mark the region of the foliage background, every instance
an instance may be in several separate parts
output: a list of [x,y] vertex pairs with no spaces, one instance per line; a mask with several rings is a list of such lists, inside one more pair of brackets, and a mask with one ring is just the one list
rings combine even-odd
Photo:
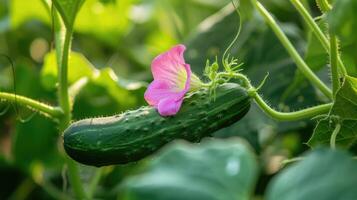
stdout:
[[[185,55],[187,61],[198,75],[202,74],[206,59],[214,59],[216,55],[220,56],[233,37],[238,27],[239,18],[228,0],[86,0],[76,19],[69,73],[69,80],[72,85],[87,83],[76,97],[72,116],[76,120],[94,116],[104,116],[118,113],[144,105],[143,96],[147,83],[151,81],[150,63],[155,56],[178,43],[186,44],[188,50]],[[18,113],[12,107],[0,117],[0,199],[8,198],[19,199],[51,199],[47,188],[54,186],[66,189],[66,179],[63,179],[63,153],[61,149],[62,139],[59,135],[55,123],[36,114],[32,117],[32,112],[20,107]],[[51,13],[43,6],[44,2],[40,0],[0,0],[0,53],[10,56],[14,63],[15,71],[14,75],[8,61],[0,56],[0,90],[13,92],[15,82],[16,93],[54,104],[56,97],[56,65],[53,49],[53,32],[51,24]],[[295,65],[270,29],[250,6],[248,1],[242,0],[243,29],[237,43],[233,47],[232,54],[244,62],[244,71],[256,86],[269,71],[270,77],[262,89],[263,96],[274,106],[285,111],[308,107],[326,101],[322,95],[314,90],[296,69]],[[275,122],[265,115],[253,104],[250,112],[243,120],[228,128],[216,132],[213,136],[222,138],[236,136],[248,141],[253,148],[259,162],[259,175],[255,189],[254,195],[257,199],[264,194],[268,183],[280,169],[283,160],[297,156],[309,148],[306,144],[313,130],[314,121],[310,120],[295,122]],[[325,82],[329,82],[327,66],[328,57],[289,2],[284,0],[260,1],[276,16],[285,32],[309,64]],[[119,185],[129,176],[136,173],[146,161],[135,164],[106,167],[97,190],[97,198],[115,198],[121,191]],[[341,41],[342,57],[348,67],[349,75],[357,76],[356,38],[347,37]],[[82,179],[88,183],[95,172],[93,167],[82,166]],[[315,17],[321,14],[313,1],[304,1]],[[20,119],[30,117],[29,122],[22,123]],[[6,104],[1,102],[0,106],[5,109]]]

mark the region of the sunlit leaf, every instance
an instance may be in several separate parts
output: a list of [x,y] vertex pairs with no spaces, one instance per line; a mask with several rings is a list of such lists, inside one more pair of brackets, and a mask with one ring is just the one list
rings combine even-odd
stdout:
[[41,21],[45,23],[50,23],[50,12],[48,8],[45,4],[45,0],[33,0],[29,1],[17,0],[11,0],[10,3],[10,19],[11,27],[16,28],[28,21],[34,19]]
[[86,0],[77,16],[76,23],[74,26],[76,32],[91,34],[100,39],[110,44],[114,41],[118,41],[120,35],[128,30],[130,23],[128,16],[132,5],[132,0],[118,1],[113,1],[106,3],[96,0]]
[[74,106],[73,114],[75,119],[80,119],[92,116],[106,115],[110,115],[119,113],[128,109],[132,109],[144,104],[144,100],[143,96],[146,86],[144,83],[136,81],[129,81],[117,76],[111,68],[102,68],[96,75],[92,77],[79,93],[76,102]]
[[[70,54],[68,66],[68,80],[69,84],[72,84],[78,80],[83,77],[87,77],[90,78],[97,73],[98,73],[94,66],[85,58],[82,54],[74,52],[71,52]],[[54,52],[50,52],[45,56],[44,63],[43,67],[41,71],[41,81],[43,85],[46,89],[52,89],[56,88],[56,84],[58,80],[58,68],[56,60],[56,56]]]
[[340,151],[336,151],[325,149],[320,149],[306,155],[306,157],[301,161],[285,169],[278,175],[272,181],[268,187],[266,199],[269,200],[298,200],[315,199],[334,200],[338,199],[343,200],[347,200],[354,199],[357,195],[357,191],[354,186],[357,184],[357,175],[355,171],[357,167],[357,161],[352,159],[350,154]]
[[134,87],[133,90],[142,88],[144,86],[139,83],[138,82],[137,86],[128,84],[129,85],[121,85],[120,79],[118,77],[111,68],[102,68],[100,72],[98,76],[97,76],[93,79],[93,83],[106,89],[109,95],[110,95],[119,103],[120,103],[124,104],[129,107],[136,105],[137,105],[138,98],[131,94],[131,92],[129,89],[131,86]]
[[249,199],[255,183],[257,172],[257,164],[254,156],[248,147],[241,141],[236,139],[226,140],[207,140],[203,141],[200,145],[193,145],[182,141],[174,143],[168,146],[157,155],[150,159],[148,164],[145,168],[143,173],[131,177],[126,180],[123,185],[124,192],[126,199],[137,200],[145,200],[149,199],[162,200],[166,199],[175,200],[208,200]]

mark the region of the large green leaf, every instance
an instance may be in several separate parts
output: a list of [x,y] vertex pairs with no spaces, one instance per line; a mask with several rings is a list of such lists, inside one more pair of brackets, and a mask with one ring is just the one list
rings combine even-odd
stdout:
[[351,155],[341,151],[336,151],[325,149],[319,149],[307,155],[304,160],[285,169],[275,178],[274,178],[269,186],[266,194],[268,200],[313,200],[317,199],[322,200],[347,200],[356,199],[357,195],[357,190],[354,188],[357,183],[357,175],[356,171],[357,165],[357,160],[352,159]]
[[59,12],[65,24],[68,29],[72,29],[74,24],[75,19],[78,12],[84,2],[84,0],[53,0],[53,2],[56,8]]
[[328,117],[319,121],[316,127],[312,136],[308,142],[309,146],[314,147],[320,145],[328,145],[333,131],[335,130],[337,123],[342,127],[336,137],[336,144],[342,147],[348,148],[352,146],[356,143],[357,137],[357,79],[353,77],[346,76],[342,87],[338,90],[334,104],[330,112]]
[[168,146],[157,155],[153,157],[145,168],[143,173],[129,178],[124,182],[123,187],[125,199],[138,200],[145,200],[149,199],[162,200],[231,200],[238,199],[240,200],[249,199],[255,183],[257,172],[257,164],[254,156],[248,147],[241,141],[237,139],[226,140],[208,139],[203,141],[200,145],[193,145],[182,141],[173,143]]

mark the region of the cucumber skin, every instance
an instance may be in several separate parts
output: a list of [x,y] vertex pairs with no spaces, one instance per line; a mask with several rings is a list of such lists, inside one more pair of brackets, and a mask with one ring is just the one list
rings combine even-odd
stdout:
[[115,164],[124,164],[137,161],[153,153],[166,144],[176,139],[183,139],[193,142],[199,142],[203,137],[208,136],[217,130],[230,125],[239,120],[249,111],[251,100],[246,90],[237,84],[233,83],[227,83],[217,87],[215,100],[210,99],[208,89],[202,89],[196,92],[187,94],[180,110],[175,116],[167,117],[161,117],[154,107],[142,107],[136,110],[127,112],[114,116],[98,118],[91,118],[78,121],[72,124],[64,131],[64,148],[68,155],[78,162],[88,165],[101,166]]

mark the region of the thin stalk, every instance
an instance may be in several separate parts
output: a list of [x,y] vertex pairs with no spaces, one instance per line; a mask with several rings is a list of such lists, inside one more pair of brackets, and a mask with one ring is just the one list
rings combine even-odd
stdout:
[[304,157],[293,157],[295,158],[287,159],[282,161],[281,165],[284,166],[293,162],[301,161],[304,160]]
[[103,168],[98,168],[95,173],[89,185],[88,196],[91,199],[94,193],[99,182],[102,175],[102,172]]
[[68,168],[68,175],[71,186],[72,187],[77,199],[83,200],[84,199],[88,199],[83,187],[80,176],[79,167],[77,163],[69,157],[66,154],[66,161]]
[[245,75],[236,73],[229,73],[221,72],[223,73],[218,73],[217,76],[219,78],[223,77],[228,78],[235,78],[243,81],[244,86],[247,90],[250,96],[254,98],[255,101],[262,111],[272,118],[279,121],[292,121],[305,119],[314,117],[315,116],[328,113],[332,106],[332,103],[329,103],[316,106],[292,112],[281,112],[274,109],[268,105],[258,93],[256,88],[255,88],[251,85],[250,81]]
[[47,181],[42,183],[36,183],[40,186],[51,196],[55,199],[60,200],[71,200],[74,198],[72,198],[65,193],[64,193],[57,188],[51,183]]
[[336,138],[340,130],[341,126],[339,123],[338,123],[335,128],[333,132],[332,133],[330,140],[330,147],[333,149],[337,148],[336,147]]
[[[303,18],[306,23],[311,30],[312,32],[320,42],[323,47],[327,53],[330,53],[330,46],[329,42],[327,38],[323,32],[319,27],[315,21],[299,0],[290,0],[291,2]],[[337,55],[337,59],[339,68],[342,74],[345,75],[347,74],[346,69],[339,55]]]
[[332,80],[332,89],[334,98],[340,86],[339,76],[338,71],[338,53],[337,40],[336,36],[332,33],[330,33],[330,44],[331,48],[330,55],[331,76]]
[[261,4],[256,0],[252,0],[253,3],[257,9],[264,18],[278,38],[282,44],[288,52],[296,64],[299,69],[311,83],[319,89],[323,94],[331,99],[332,99],[332,93],[330,89],[320,80],[308,66],[299,54],[287,37],[281,29],[277,23],[266,9],[265,9],[263,5]]
[[0,92],[0,98],[1,100],[5,100],[13,103],[17,103],[21,105],[25,106],[33,110],[38,111],[46,116],[52,117],[55,118],[60,117],[64,114],[63,113],[62,109],[58,107],[54,107],[49,105],[27,97],[19,95],[16,95],[12,93]]

